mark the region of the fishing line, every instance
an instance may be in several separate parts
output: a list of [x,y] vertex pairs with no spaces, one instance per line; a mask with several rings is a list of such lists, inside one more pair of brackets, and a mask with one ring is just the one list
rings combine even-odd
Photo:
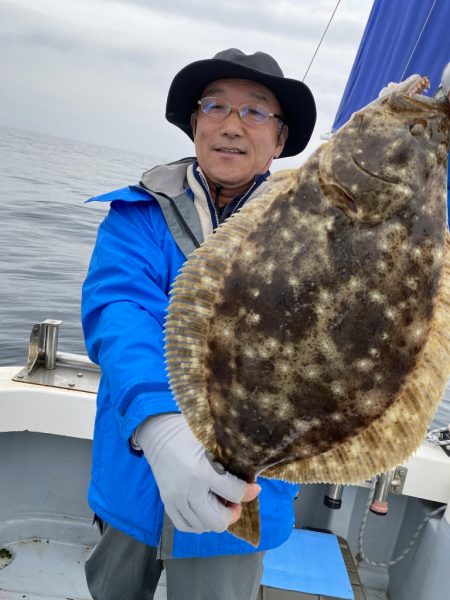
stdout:
[[406,71],[410,63],[414,53],[416,49],[430,17],[436,3],[436,0],[434,0],[423,26],[420,32],[415,45],[410,55],[407,63],[400,77],[400,81],[402,81]]
[[338,0],[338,1],[335,7],[326,27],[317,47],[309,64],[302,80],[302,82],[304,82],[311,66],[321,45],[324,38],[333,18],[339,5],[341,0]]

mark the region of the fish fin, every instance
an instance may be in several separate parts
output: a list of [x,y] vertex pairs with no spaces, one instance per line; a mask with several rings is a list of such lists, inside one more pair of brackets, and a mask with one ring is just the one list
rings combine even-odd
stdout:
[[396,402],[390,406],[382,416],[350,440],[346,440],[337,447],[309,459],[297,460],[270,468],[262,473],[264,477],[282,479],[295,482],[316,483],[356,483],[371,477],[375,474],[389,470],[408,459],[424,439],[428,425],[443,395],[450,372],[450,236],[447,232],[445,254],[439,291],[436,298],[432,323],[427,339],[417,361],[414,371],[405,382]]
[[242,503],[242,511],[240,519],[236,522],[228,527],[228,531],[237,537],[246,541],[256,548],[260,542],[260,522],[259,499],[256,498],[248,503]]
[[220,461],[220,454],[217,446],[208,396],[206,371],[207,359],[209,350],[207,340],[211,316],[221,291],[224,279],[229,269],[229,256],[235,255],[251,230],[255,228],[265,212],[274,193],[286,193],[296,184],[297,170],[286,171],[280,176],[271,177],[268,191],[262,194],[243,207],[240,212],[233,215],[227,220],[227,227],[219,226],[215,233],[198,249],[193,252],[182,268],[170,293],[171,297],[169,311],[165,321],[165,357],[172,392],[192,431],[214,458]]

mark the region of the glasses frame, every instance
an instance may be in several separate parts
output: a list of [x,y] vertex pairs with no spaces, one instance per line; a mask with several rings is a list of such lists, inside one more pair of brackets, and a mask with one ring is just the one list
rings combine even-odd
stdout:
[[279,119],[284,124],[284,118],[280,115],[276,113],[269,111],[266,118],[262,121],[250,120],[252,119],[247,120],[241,115],[241,110],[250,106],[254,106],[259,107],[265,110],[269,110],[265,106],[254,103],[245,103],[238,107],[234,107],[228,102],[218,97],[211,96],[207,96],[197,101],[197,104],[201,109],[204,114],[214,119],[214,117],[203,109],[202,102],[206,100],[219,100],[221,104],[228,107],[228,112],[221,119],[217,119],[217,121],[221,120],[225,120],[233,110],[237,112],[242,122],[246,124],[257,125],[255,126],[261,125],[265,123],[271,118],[275,118]]

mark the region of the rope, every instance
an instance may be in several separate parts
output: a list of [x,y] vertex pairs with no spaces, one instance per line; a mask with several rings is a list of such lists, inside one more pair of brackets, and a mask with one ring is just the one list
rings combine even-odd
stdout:
[[309,64],[302,80],[302,82],[304,82],[312,64],[321,45],[324,38],[333,18],[340,3],[340,0],[338,0],[338,1],[335,7],[326,27],[317,47]]
[[402,81],[406,71],[410,63],[414,53],[416,49],[430,17],[436,3],[436,0],[434,0],[426,19],[417,39],[416,43],[408,59],[408,61],[400,77],[400,81]]
[[402,553],[397,557],[387,562],[372,561],[366,557],[363,548],[363,536],[370,506],[374,495],[375,490],[376,478],[373,478],[372,484],[365,510],[361,524],[358,539],[358,547],[357,560],[361,562],[364,561],[372,566],[383,567],[393,566],[402,560],[409,552],[417,540],[418,537],[425,524],[432,518],[445,511],[446,507],[445,505],[434,510],[424,517],[410,541],[408,545]]

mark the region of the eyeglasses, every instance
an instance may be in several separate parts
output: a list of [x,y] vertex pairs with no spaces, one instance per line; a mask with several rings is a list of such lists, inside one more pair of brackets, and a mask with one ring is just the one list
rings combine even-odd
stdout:
[[218,121],[222,121],[229,115],[232,110],[236,110],[243,122],[249,125],[258,125],[264,123],[270,118],[276,118],[283,121],[283,117],[275,113],[269,111],[269,109],[262,105],[250,103],[241,105],[240,107],[234,107],[225,100],[215,97],[205,97],[197,102],[203,112],[210,117]]

